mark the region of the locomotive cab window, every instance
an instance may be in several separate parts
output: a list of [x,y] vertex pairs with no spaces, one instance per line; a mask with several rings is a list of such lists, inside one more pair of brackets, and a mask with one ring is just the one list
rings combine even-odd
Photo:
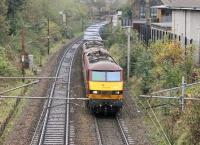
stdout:
[[94,81],[103,81],[114,82],[121,81],[121,75],[120,71],[116,72],[110,72],[96,71],[92,71],[92,78],[91,76],[93,82]]
[[120,72],[107,72],[107,81],[120,81],[121,79]]
[[92,81],[106,81],[106,72],[94,71],[92,71]]

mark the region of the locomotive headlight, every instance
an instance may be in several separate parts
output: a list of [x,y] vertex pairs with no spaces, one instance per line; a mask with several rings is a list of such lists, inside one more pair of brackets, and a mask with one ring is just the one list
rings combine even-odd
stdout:
[[118,91],[114,92],[118,95],[121,93]]
[[93,91],[93,94],[97,94],[99,92],[97,91]]

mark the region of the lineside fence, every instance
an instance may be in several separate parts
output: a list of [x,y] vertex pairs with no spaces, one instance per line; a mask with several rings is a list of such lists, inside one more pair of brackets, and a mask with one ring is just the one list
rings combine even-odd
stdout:
[[[200,82],[196,82],[191,84],[187,84],[185,80],[185,77],[182,77],[182,84],[181,86],[168,89],[162,90],[155,92],[154,92],[149,95],[140,95],[141,98],[156,99],[176,99],[180,100],[180,107],[182,112],[183,112],[185,107],[184,107],[186,99],[187,100],[189,100],[200,101],[200,98],[198,98],[186,97],[186,89],[189,88],[194,87],[192,86],[200,85]],[[160,95],[158,94],[165,93],[178,90],[180,89],[181,90],[181,94],[176,96],[170,96]]]
[[150,41],[155,42],[158,40],[162,40],[167,38],[167,39],[171,40],[175,40],[179,42],[186,47],[190,45],[195,43],[193,39],[189,39],[186,35],[186,37],[182,35],[183,36],[175,34],[174,33],[158,29],[153,28],[152,29],[150,25],[145,24],[141,24],[137,27],[138,33],[139,31],[139,36],[140,40],[144,42],[147,46],[148,45]]
[[[147,104],[147,108],[142,101],[143,100],[139,100],[139,102],[146,111],[152,122],[161,136],[162,139],[166,145],[172,145],[172,143],[169,138],[166,132],[161,124],[160,119],[159,121],[158,117],[155,112],[154,107],[159,107],[163,105],[152,106],[150,102],[152,99],[169,100],[178,100],[179,104],[180,111],[184,113],[186,101],[200,101],[200,98],[196,97],[188,97],[186,94],[187,89],[195,86],[200,85],[200,82],[196,82],[191,84],[187,84],[185,80],[185,77],[182,77],[182,85],[180,86],[168,89],[161,90],[156,92],[153,92],[148,95],[140,95],[140,99],[141,98],[145,99],[145,101],[148,105]],[[176,97],[175,95],[171,95],[172,93],[170,92],[176,92]],[[168,95],[164,95],[162,94],[170,94]]]

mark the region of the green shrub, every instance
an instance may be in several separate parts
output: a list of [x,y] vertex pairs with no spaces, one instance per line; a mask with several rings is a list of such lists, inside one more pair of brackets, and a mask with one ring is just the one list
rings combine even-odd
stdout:
[[17,72],[16,68],[13,67],[7,59],[6,56],[5,52],[5,48],[0,47],[0,75],[3,76],[9,76]]

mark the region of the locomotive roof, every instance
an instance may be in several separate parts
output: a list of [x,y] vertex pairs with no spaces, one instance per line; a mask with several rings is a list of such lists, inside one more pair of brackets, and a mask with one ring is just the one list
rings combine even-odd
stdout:
[[100,48],[90,48],[89,51],[85,52],[87,53],[86,55],[88,59],[89,63],[96,63],[100,61],[102,61],[115,62],[113,58],[110,56],[109,52],[102,47]]
[[107,62],[102,61],[92,64],[89,65],[89,69],[92,70],[101,70],[116,71],[121,71],[122,69],[118,64],[111,62]]
[[91,50],[86,53],[88,64],[89,62],[89,69],[94,70],[122,70],[122,69],[115,61],[110,55],[108,51],[102,48],[95,48],[93,49],[89,49]]
[[95,47],[104,47],[103,43],[102,43],[98,41],[89,41],[83,44],[83,49],[87,50],[88,49]]
[[99,33],[100,32],[93,32],[87,31],[83,33],[85,34],[83,35],[88,35],[91,36],[89,35],[95,36],[93,35],[100,36]]
[[[109,54],[109,53],[105,48],[104,50],[103,46],[99,46],[101,47],[91,47],[87,49],[84,48],[83,52],[84,50],[84,54],[85,52],[88,56],[91,55],[89,56],[93,55],[95,54],[93,53],[98,53],[100,51],[105,54]],[[91,54],[92,52],[93,54]]]
[[94,70],[104,70],[117,71],[121,71],[122,69],[115,61],[110,55],[109,53],[104,47],[103,43],[100,43],[103,41],[99,33],[102,27],[103,26],[109,23],[106,21],[104,22],[98,23],[91,26],[87,28],[84,34],[84,41],[88,41],[83,45],[84,56],[85,60],[88,65],[89,69]]
[[84,40],[89,40],[87,41],[94,40],[99,41],[103,41],[101,37],[99,36],[92,36],[84,35]]

